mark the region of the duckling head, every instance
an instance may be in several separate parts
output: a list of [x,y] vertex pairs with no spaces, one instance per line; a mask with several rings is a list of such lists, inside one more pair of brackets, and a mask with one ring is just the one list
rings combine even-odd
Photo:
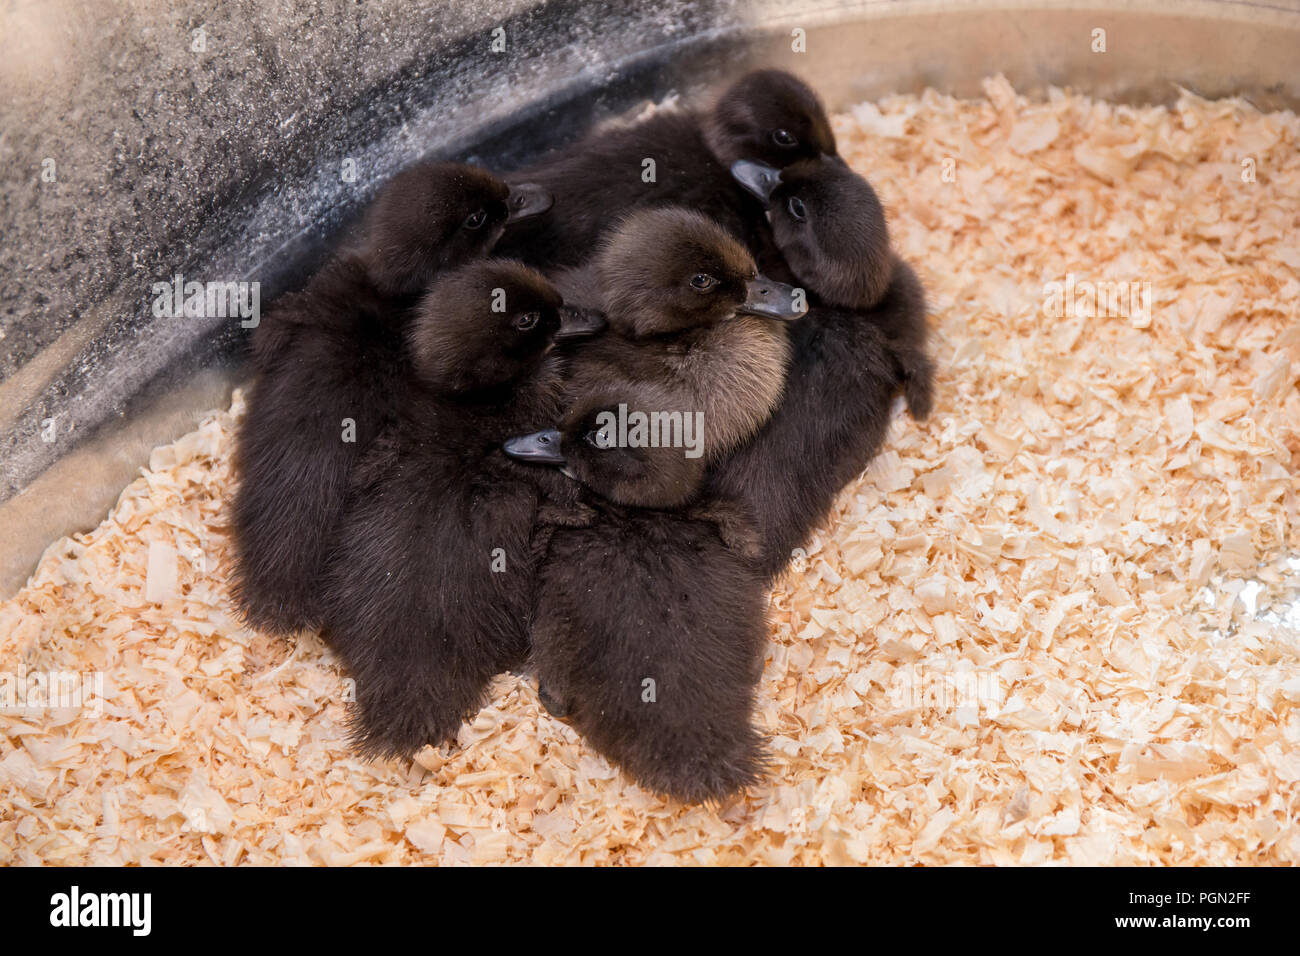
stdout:
[[408,343],[414,369],[422,380],[437,391],[454,394],[494,388],[513,382],[536,367],[554,345],[591,336],[606,326],[601,313],[564,306],[560,295],[542,274],[513,260],[480,260],[445,273],[434,282],[422,300],[408,332]]
[[534,184],[509,185],[483,168],[457,163],[422,163],[400,172],[383,189],[367,213],[360,252],[378,288],[385,294],[397,296],[423,292],[434,275],[490,253],[508,225],[540,215],[550,209],[554,197],[546,190]]
[[678,508],[693,497],[703,477],[705,459],[700,456],[703,434],[692,434],[701,418],[688,410],[671,407],[672,401],[661,389],[640,382],[634,387],[611,388],[585,397],[572,408],[557,427],[510,439],[503,446],[505,453],[518,461],[554,466],[610,502],[633,507]]
[[765,203],[775,242],[795,275],[829,304],[853,308],[872,307],[884,294],[892,274],[893,260],[883,207],[871,185],[836,156],[799,162],[783,169],[743,159],[731,166],[733,176],[748,190]]
[[821,102],[812,89],[789,72],[768,69],[751,72],[742,77],[722,94],[704,121],[705,137],[716,158],[726,167],[741,159],[755,160],[780,168],[803,159],[836,154],[835,139]]
[[742,313],[777,319],[795,319],[805,311],[793,288],[761,277],[747,248],[714,221],[693,211],[678,207],[663,207],[637,212],[625,219],[604,242],[596,263],[606,312],[612,328],[632,338],[666,335],[709,326]]

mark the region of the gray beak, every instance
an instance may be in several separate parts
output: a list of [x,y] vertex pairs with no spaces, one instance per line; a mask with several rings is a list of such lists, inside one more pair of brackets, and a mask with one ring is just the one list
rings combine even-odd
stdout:
[[559,311],[560,325],[553,338],[557,342],[561,342],[588,338],[604,330],[608,324],[604,314],[598,311],[567,306],[562,306]]
[[553,206],[554,198],[550,191],[537,184],[522,183],[511,185],[507,200],[508,216],[506,222],[510,224],[529,219],[546,212]]
[[801,301],[796,308],[794,287],[759,276],[746,283],[747,296],[745,302],[737,309],[738,313],[747,314],[782,320],[792,320],[798,318],[807,311],[807,305]]
[[555,429],[547,429],[525,436],[509,439],[503,444],[503,449],[508,456],[517,460],[538,464],[565,465],[566,461],[561,451],[561,433]]
[[751,160],[738,160],[729,168],[733,178],[744,188],[765,204],[770,201],[772,193],[780,183],[781,175],[779,169]]

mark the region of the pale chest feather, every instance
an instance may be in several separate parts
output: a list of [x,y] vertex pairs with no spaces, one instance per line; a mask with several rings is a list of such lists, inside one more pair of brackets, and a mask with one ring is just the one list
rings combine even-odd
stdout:
[[713,327],[668,350],[664,356],[665,367],[680,386],[683,396],[691,402],[689,411],[703,411],[706,455],[712,459],[724,454],[749,437],[770,417],[782,395],[790,352],[786,329],[773,321],[748,317],[738,317]]

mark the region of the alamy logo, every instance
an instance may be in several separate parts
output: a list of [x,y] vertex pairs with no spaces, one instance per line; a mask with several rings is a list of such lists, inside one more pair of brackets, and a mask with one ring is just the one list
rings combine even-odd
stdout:
[[73,885],[68,893],[56,893],[51,898],[50,925],[56,927],[131,927],[135,936],[148,936],[151,931],[151,893],[81,893],[78,886]]
[[186,282],[181,274],[176,274],[171,282],[156,282],[152,284],[153,304],[153,316],[161,318],[225,318],[240,317],[242,328],[256,328],[260,323],[260,283],[255,281],[205,282],[192,281]]
[[23,670],[15,674],[11,672],[0,672],[0,712],[25,712],[59,708],[83,708],[96,717],[102,713],[104,698],[104,674],[97,671],[80,674],[68,671],[40,671],[28,672]]
[[998,674],[988,671],[966,671],[958,672],[936,671],[917,665],[908,665],[896,670],[892,676],[887,691],[892,706],[902,709],[920,708],[951,712],[963,707],[975,714],[982,710],[996,710],[1003,700],[1004,695]]
[[702,454],[704,431],[703,412],[657,411],[652,412],[630,411],[625,403],[620,403],[617,413],[604,410],[597,415],[595,442],[598,447],[605,449],[616,447],[677,447],[685,449],[685,458],[699,458]]
[[1045,283],[1042,291],[1044,313],[1049,318],[1067,318],[1126,317],[1150,322],[1151,287],[1149,282],[1123,282],[1076,280],[1074,273],[1068,273],[1064,280],[1055,280]]

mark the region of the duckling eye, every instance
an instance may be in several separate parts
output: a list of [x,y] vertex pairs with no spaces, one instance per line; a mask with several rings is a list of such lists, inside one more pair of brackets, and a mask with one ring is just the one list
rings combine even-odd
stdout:
[[789,149],[797,146],[798,142],[797,138],[787,130],[783,128],[774,129],[771,135],[772,141],[779,147],[785,149]]
[[516,317],[513,322],[513,327],[520,331],[527,331],[535,327],[540,319],[540,314],[536,312],[529,312]]
[[476,230],[482,227],[487,219],[487,210],[480,208],[469,215],[465,220],[463,224],[464,228],[471,230]]
[[708,291],[718,284],[718,280],[709,274],[699,273],[692,277],[689,284],[695,289],[701,291]]
[[609,425],[603,428],[590,430],[586,435],[584,440],[589,444],[598,449],[605,450],[613,446],[612,437],[609,432]]
[[797,197],[791,196],[787,204],[790,215],[796,220],[800,222],[806,221],[807,215],[805,206],[801,200]]

